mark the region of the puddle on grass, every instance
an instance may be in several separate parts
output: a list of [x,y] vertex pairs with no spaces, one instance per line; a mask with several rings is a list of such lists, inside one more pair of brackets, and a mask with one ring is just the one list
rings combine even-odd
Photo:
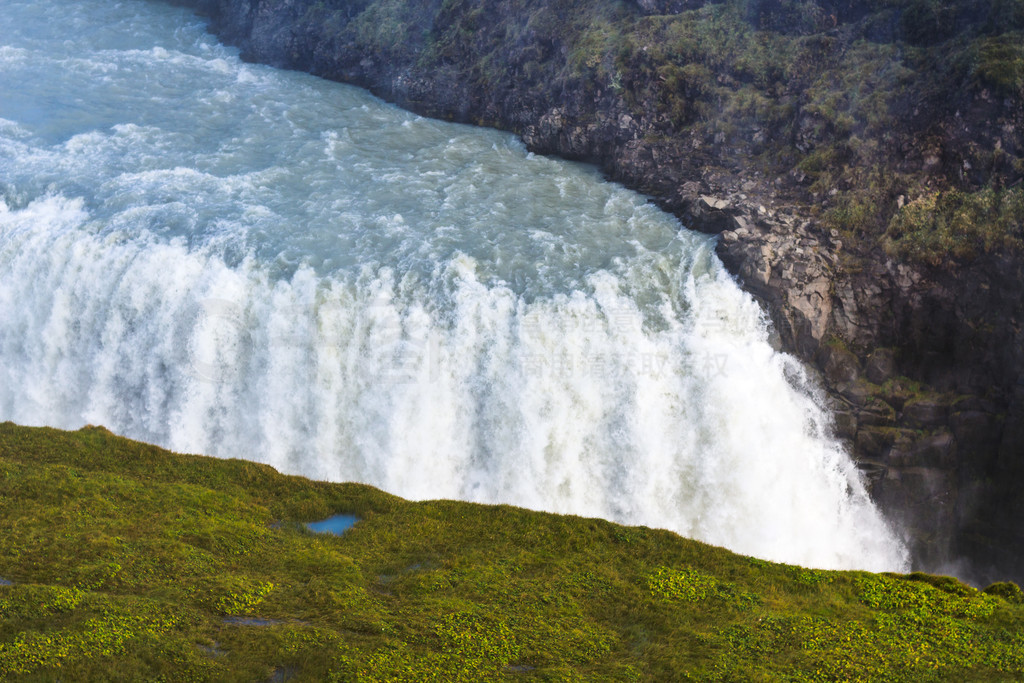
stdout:
[[296,667],[286,666],[280,666],[275,668],[270,678],[266,679],[266,683],[283,683],[292,679],[298,674],[298,670]]
[[221,622],[226,625],[250,626],[265,627],[287,624],[305,626],[311,626],[310,622],[299,619],[289,619],[285,620],[277,619],[272,619],[249,616],[227,616]]
[[283,621],[271,619],[266,619],[254,617],[228,617],[223,620],[223,623],[233,625],[258,626],[269,626],[278,625],[284,623]]
[[307,528],[316,533],[328,533],[339,536],[356,523],[359,519],[355,515],[343,514],[339,514],[318,522],[311,522],[306,524]]
[[209,656],[215,658],[221,657],[227,654],[227,652],[220,648],[220,643],[214,640],[211,645],[197,644],[199,648]]
[[0,577],[0,586],[8,586],[13,585],[13,582],[4,578]]

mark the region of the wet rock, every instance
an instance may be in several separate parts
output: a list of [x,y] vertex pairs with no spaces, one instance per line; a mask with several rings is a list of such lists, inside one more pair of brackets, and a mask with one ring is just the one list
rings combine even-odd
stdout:
[[886,401],[898,410],[902,410],[905,404],[909,401],[917,397],[919,393],[919,387],[913,383],[903,378],[897,377],[885,384],[882,395]]
[[951,412],[961,412],[970,411],[983,412],[993,414],[997,412],[995,404],[984,398],[976,395],[960,396],[951,403],[950,408]]
[[1000,425],[995,416],[990,413],[973,410],[955,412],[949,416],[949,424],[958,442],[974,444],[998,443],[1000,436]]
[[701,195],[700,200],[702,207],[705,211],[724,211],[730,208],[731,204],[728,200],[721,198],[705,195]]
[[904,431],[893,443],[889,451],[887,461],[890,465],[897,467],[929,467],[950,468],[955,465],[956,443],[952,434],[947,432],[921,437],[914,435],[908,437]]
[[923,502],[936,503],[944,505],[950,502],[956,489],[954,479],[948,470],[932,467],[914,467],[899,470],[899,477],[901,482],[907,490],[915,492],[915,497]]
[[[1006,415],[1000,437],[998,456],[1000,471],[1012,481],[1017,481],[1019,486],[1020,477],[1024,477],[1024,448],[1020,445],[1024,444],[1024,396],[1021,396]],[[1024,516],[1020,521],[1024,524]]]
[[857,416],[851,411],[834,412],[834,425],[836,437],[850,439],[854,438],[857,432],[858,424]]
[[909,401],[903,406],[902,415],[904,423],[911,427],[924,428],[931,428],[946,424],[948,419],[948,405],[930,398],[922,398]]
[[887,456],[892,445],[899,434],[898,430],[886,427],[863,426],[857,430],[855,440],[855,445],[857,452],[872,458],[883,459]]
[[871,387],[862,381],[851,381],[849,382],[842,382],[836,385],[836,391],[844,398],[855,406],[865,407],[870,403],[873,396]]
[[794,270],[794,276],[785,279],[791,286],[787,293],[787,302],[794,321],[794,327],[798,333],[796,344],[798,350],[810,357],[826,336],[832,311],[832,301],[830,296],[831,282],[825,275],[813,276],[820,271],[807,269],[802,272]]
[[863,408],[859,409],[857,413],[859,424],[873,426],[894,426],[896,418],[896,411],[892,406],[876,397],[872,397]]
[[884,479],[889,475],[889,468],[883,463],[876,460],[866,459],[859,459],[855,461],[856,468],[861,471],[865,478],[872,482]]
[[886,348],[880,348],[873,351],[868,357],[865,366],[865,374],[870,382],[877,384],[881,384],[894,377],[897,373],[895,355],[892,349]]
[[689,226],[704,232],[719,233],[736,227],[731,213],[734,209],[733,205],[724,198],[707,195],[699,195],[688,204],[683,216],[684,222]]
[[885,478],[872,486],[872,493],[884,508],[901,510],[900,525],[907,533],[911,553],[917,566],[925,567],[942,565],[950,557],[956,526],[956,501],[958,493],[954,474],[945,469],[924,467],[890,467]]
[[766,287],[770,281],[772,276],[772,255],[769,247],[762,247],[759,253],[755,255],[746,262],[740,267],[740,275],[746,280],[759,287]]
[[826,380],[832,384],[838,385],[839,383],[856,381],[860,375],[860,364],[856,355],[843,348],[830,345],[822,346],[823,369]]
[[732,217],[735,232],[739,235],[745,236],[751,233],[756,229],[754,221],[743,215],[738,215]]

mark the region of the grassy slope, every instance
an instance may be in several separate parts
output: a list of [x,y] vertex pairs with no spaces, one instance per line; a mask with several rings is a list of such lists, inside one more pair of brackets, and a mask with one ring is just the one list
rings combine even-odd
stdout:
[[[660,531],[512,508],[443,501],[410,503],[363,485],[316,483],[253,463],[177,455],[90,427],[74,433],[5,424],[0,432],[0,576],[15,583],[0,587],[0,679],[38,680],[535,680],[667,680],[687,678],[726,680],[1004,680],[1024,676],[1024,605],[1018,588],[1002,583],[983,594],[950,579],[809,570],[756,560]],[[356,513],[362,520],[342,537],[311,534],[300,524],[338,512]]]

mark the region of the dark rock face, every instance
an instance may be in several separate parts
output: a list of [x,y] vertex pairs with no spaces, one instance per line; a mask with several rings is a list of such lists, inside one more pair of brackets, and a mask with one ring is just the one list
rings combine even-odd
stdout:
[[[918,568],[942,570],[952,558],[967,558],[966,576],[973,580],[1024,579],[1024,277],[1021,253],[990,248],[957,259],[932,250],[915,260],[886,248],[886,224],[916,195],[926,200],[945,188],[1014,187],[1024,175],[1024,99],[995,56],[1008,39],[998,33],[1024,22],[1024,17],[993,15],[988,3],[958,0],[942,30],[974,31],[983,60],[975,73],[941,72],[928,84],[956,78],[954,94],[898,75],[912,68],[920,81],[940,52],[913,61],[899,50],[925,49],[951,37],[928,28],[935,17],[914,15],[932,6],[876,10],[867,2],[754,3],[745,15],[728,2],[706,5],[700,0],[637,0],[637,6],[609,6],[601,18],[630,28],[616,44],[572,3],[471,3],[416,0],[386,7],[378,0],[194,0],[223,40],[239,45],[245,58],[360,85],[385,98],[423,115],[508,129],[519,134],[532,151],[594,162],[611,178],[645,193],[692,228],[721,235],[716,251],[745,289],[764,302],[784,348],[820,368],[836,414],[836,433],[849,443],[882,507],[906,531]],[[732,61],[675,62],[656,54],[664,26],[687,28],[664,15],[680,15],[679,22],[733,22],[773,31],[757,40],[791,36],[801,55],[777,75]],[[895,90],[886,94],[881,116],[854,105],[838,113],[814,98],[823,78],[850,84],[836,96],[850,100],[849,89],[879,76],[870,60],[861,72],[843,71],[865,44],[893,57]],[[924,228],[913,236],[927,245],[932,235]],[[718,34],[698,32],[697,39],[710,41]],[[803,58],[816,66],[799,71]]]
[[704,0],[637,0],[637,4],[642,13],[649,15],[660,15],[677,14],[685,10],[692,9],[698,9],[705,5]]
[[869,381],[876,384],[881,384],[891,379],[897,375],[897,366],[894,352],[890,349],[880,348],[874,350],[866,359],[865,373]]

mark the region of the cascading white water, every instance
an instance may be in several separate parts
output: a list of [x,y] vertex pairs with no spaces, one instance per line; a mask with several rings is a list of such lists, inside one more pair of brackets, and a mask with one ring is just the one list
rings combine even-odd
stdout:
[[0,0],[8,25],[0,39],[0,419],[73,428],[89,422],[181,451],[254,459],[314,478],[364,481],[406,497],[502,502],[667,528],[748,554],[815,566],[905,570],[906,552],[869,501],[855,469],[829,433],[829,418],[798,362],[770,348],[763,314],[722,269],[708,241],[587,167],[533,157],[508,135],[429,121],[382,104],[359,90],[242,63],[184,11],[155,4]]

